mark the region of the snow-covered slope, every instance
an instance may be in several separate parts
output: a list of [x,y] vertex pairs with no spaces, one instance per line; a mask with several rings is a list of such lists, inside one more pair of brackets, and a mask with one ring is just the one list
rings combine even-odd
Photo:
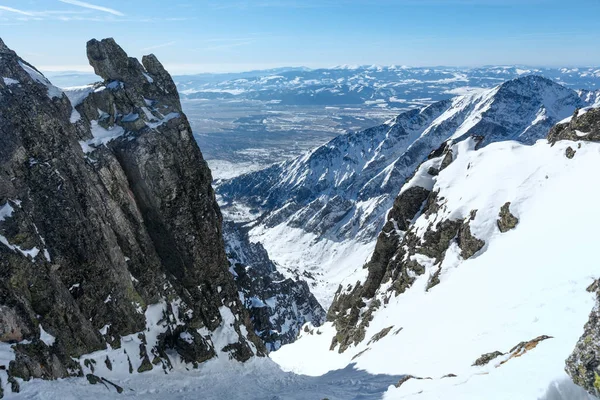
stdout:
[[[384,399],[588,399],[586,392],[574,385],[564,371],[565,363],[582,332],[595,299],[586,289],[598,276],[596,249],[600,213],[587,203],[600,196],[600,177],[597,173],[600,153],[600,143],[585,140],[597,140],[598,125],[586,124],[591,127],[576,138],[560,135],[560,128],[552,143],[542,139],[530,146],[513,141],[503,141],[480,148],[475,137],[451,145],[452,161],[441,170],[444,154],[424,162],[404,187],[390,215],[389,231],[382,233],[369,267],[369,280],[377,283],[372,294],[366,293],[367,283],[341,288],[328,317],[334,321],[319,328],[321,335],[305,331],[299,340],[271,355],[285,370],[316,375],[354,363],[355,367],[372,373],[409,374],[386,392]],[[409,211],[416,202],[419,206],[412,219]],[[416,201],[419,189],[429,194]],[[431,168],[440,168],[439,174],[430,174]]]
[[233,202],[247,206],[260,218],[250,233],[253,239],[262,243],[273,259],[286,269],[313,280],[315,294],[325,307],[330,304],[332,291],[346,278],[352,283],[364,276],[360,268],[373,248],[375,238],[383,225],[386,212],[390,209],[400,187],[432,150],[438,148],[449,139],[459,141],[471,135],[481,136],[480,146],[497,141],[513,139],[529,144],[544,136],[555,123],[572,114],[576,108],[590,105],[598,100],[598,92],[576,92],[539,76],[527,76],[504,83],[492,89],[435,103],[423,109],[406,112],[380,126],[363,131],[340,136],[302,157],[224,182],[217,187],[225,208]]

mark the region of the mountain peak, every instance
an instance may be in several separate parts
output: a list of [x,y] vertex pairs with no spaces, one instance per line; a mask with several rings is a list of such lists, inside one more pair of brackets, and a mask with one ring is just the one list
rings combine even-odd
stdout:
[[552,90],[556,92],[563,92],[572,94],[572,90],[548,78],[538,75],[526,75],[505,82],[500,85],[499,92],[504,92],[504,91],[516,93],[520,95],[530,95],[536,92],[548,90]]
[[[105,83],[119,82],[124,83],[125,90],[130,93],[129,97],[138,97],[140,107],[146,106],[144,98],[151,99],[162,106],[167,105],[170,110],[177,112],[181,111],[179,96],[173,79],[153,54],[144,56],[141,63],[137,58],[131,57],[111,38],[99,40],[93,39],[87,42],[87,56],[90,64],[94,69],[95,73],[101,77]],[[162,113],[168,109],[161,109]]]
[[0,37],[0,54],[8,54],[15,55],[14,51],[13,51],[9,48],[6,45]]
[[87,42],[87,54],[90,65],[94,68],[95,73],[107,81],[116,80],[125,81],[132,63],[127,54],[111,37],[100,41],[93,39]]

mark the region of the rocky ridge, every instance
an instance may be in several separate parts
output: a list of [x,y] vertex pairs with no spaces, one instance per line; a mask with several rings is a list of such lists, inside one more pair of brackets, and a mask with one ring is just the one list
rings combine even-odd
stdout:
[[129,372],[141,372],[157,367],[167,370],[174,355],[193,365],[222,354],[240,361],[265,353],[263,343],[256,337],[229,270],[222,234],[222,217],[211,186],[211,174],[194,139],[172,79],[153,54],[142,59],[142,63],[130,57],[111,39],[89,41],[87,48],[90,63],[103,82],[68,93],[71,99],[0,41],[0,131],[3,144],[0,148],[0,295],[0,340],[2,347],[2,380],[41,378],[52,379],[126,366]]

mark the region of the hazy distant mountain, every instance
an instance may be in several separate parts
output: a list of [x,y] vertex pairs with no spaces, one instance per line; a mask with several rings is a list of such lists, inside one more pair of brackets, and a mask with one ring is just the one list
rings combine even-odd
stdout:
[[593,90],[600,87],[600,67],[568,68],[539,68],[512,66],[490,66],[475,68],[442,67],[428,68],[417,68],[398,66],[341,66],[327,69],[285,68],[274,70],[256,71],[237,74],[205,74],[175,77],[178,88],[184,97],[191,99],[239,99],[268,101],[291,105],[368,105],[374,107],[417,107],[447,98],[451,95],[464,94],[476,88],[489,88],[507,80],[530,74],[537,74],[556,81],[568,87]]

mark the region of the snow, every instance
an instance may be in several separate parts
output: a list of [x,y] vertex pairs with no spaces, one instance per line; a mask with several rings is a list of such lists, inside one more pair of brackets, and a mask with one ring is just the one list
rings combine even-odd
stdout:
[[154,80],[149,74],[145,73],[143,73],[143,74],[146,79],[148,83],[153,83],[154,81]]
[[106,129],[99,125],[97,121],[93,120],[91,123],[91,131],[93,138],[88,140],[80,141],[80,144],[84,153],[88,153],[92,152],[95,148],[106,144],[115,139],[120,137],[125,134],[125,130],[121,127],[116,125],[108,129]]
[[[155,122],[146,122],[146,124],[149,128],[154,129],[167,122],[173,119],[178,118],[182,115],[181,114],[177,112],[172,112],[164,116],[159,120]],[[156,120],[156,118],[153,119]]]
[[120,398],[137,398],[153,400],[167,399],[172,400],[202,399],[207,400],[311,400],[327,398],[331,400],[368,399],[380,399],[388,386],[398,381],[398,376],[376,376],[349,367],[320,377],[302,376],[284,372],[274,363],[268,359],[254,359],[243,364],[223,359],[214,359],[202,364],[196,369],[179,362],[173,357],[174,371],[168,374],[159,369],[141,374],[130,375],[126,373],[108,378],[125,389],[119,396],[112,387],[108,388],[101,384],[91,385],[83,378],[74,378],[55,381],[30,381],[21,385],[20,398],[32,398],[48,400],[74,400],[84,398],[93,398],[97,400]]
[[[441,283],[429,291],[425,290],[431,270],[420,276],[412,287],[375,312],[363,342],[341,354],[328,350],[335,331],[330,323],[320,327],[321,335],[304,333],[298,341],[279,350],[271,356],[284,370],[314,375],[341,368],[351,362],[372,374],[409,374],[433,379],[409,380],[399,388],[390,387],[384,399],[523,399],[558,398],[556,385],[568,385],[564,363],[582,332],[595,299],[585,288],[598,277],[595,259],[596,228],[600,223],[600,213],[586,207],[576,207],[582,200],[600,197],[600,178],[595,172],[600,151],[600,144],[583,142],[572,161],[564,157],[565,149],[573,142],[558,142],[553,147],[542,140],[530,147],[514,142],[499,142],[475,152],[473,141],[466,141],[454,147],[455,161],[436,178],[435,188],[445,200],[441,211],[430,218],[464,218],[473,210],[479,210],[471,225],[472,234],[486,241],[486,246],[478,255],[468,260],[461,259],[457,246],[451,246],[442,265]],[[520,357],[498,366],[500,359],[482,367],[471,366],[480,355],[498,350],[506,352],[521,341],[527,341],[546,334],[552,337]],[[511,202],[510,211],[521,220],[516,228],[502,235],[496,225],[499,209],[507,201]],[[377,342],[367,345],[369,338],[389,326],[403,329],[396,334],[390,333]],[[415,221],[415,228],[421,229],[431,222],[423,215]],[[570,388],[582,399],[587,398],[578,389]],[[457,374],[456,378],[441,378],[448,374]]]
[[[271,259],[277,262],[279,271],[287,277],[299,277],[308,281],[311,291],[326,310],[332,302],[335,292],[340,284],[347,283],[354,283],[358,280],[366,278],[367,270],[362,268],[372,253],[375,245],[375,241],[362,242],[355,240],[350,240],[339,242],[326,239],[318,240],[317,235],[307,232],[302,229],[289,227],[285,223],[272,228],[264,228],[261,224],[249,232],[252,242],[259,242],[265,247]],[[316,279],[307,279],[303,272],[311,273]]]
[[75,107],[81,104],[89,95],[95,91],[95,85],[85,85],[83,86],[78,86],[63,88],[64,92],[70,100],[72,107]]
[[4,221],[6,218],[10,218],[14,212],[14,208],[11,206],[9,202],[7,202],[1,207],[0,208],[0,222]]
[[19,65],[26,71],[33,80],[47,87],[47,94],[49,98],[59,98],[63,96],[63,91],[51,84],[49,80],[45,76],[35,69],[21,61],[19,61]]
[[80,121],[81,117],[80,113],[75,108],[82,103],[88,96],[96,90],[94,85],[86,85],[84,86],[68,87],[63,89],[70,101],[72,106],[72,111],[70,119],[70,123],[76,123]]
[[[486,135],[486,143],[511,139],[516,139],[529,144],[546,135],[553,124],[569,115],[578,107],[593,100],[587,93],[579,93],[539,77],[528,76],[485,90],[468,90],[466,94],[446,101],[435,103],[416,112],[404,113],[380,126],[360,132],[353,132],[340,136],[302,156],[232,180],[238,185],[228,186],[229,182],[218,182],[217,191],[242,215],[244,208],[257,210],[256,204],[263,204],[265,208],[258,211],[267,217],[257,221],[250,233],[252,240],[260,242],[285,274],[311,274],[316,279],[306,278],[322,305],[327,308],[338,284],[364,276],[366,272],[361,267],[369,256],[399,189],[431,151],[449,139],[460,141],[473,134]],[[416,177],[423,180],[419,184],[429,188],[435,183],[425,172]],[[252,202],[245,202],[249,196],[246,190],[252,192]],[[289,201],[300,197],[299,205]]]
[[40,340],[46,344],[47,346],[51,346],[53,345],[55,341],[55,337],[50,334],[44,330],[41,324],[39,325],[40,331]]
[[2,78],[4,82],[7,86],[19,84],[21,83],[17,80],[12,78],[4,77],[2,77]]

